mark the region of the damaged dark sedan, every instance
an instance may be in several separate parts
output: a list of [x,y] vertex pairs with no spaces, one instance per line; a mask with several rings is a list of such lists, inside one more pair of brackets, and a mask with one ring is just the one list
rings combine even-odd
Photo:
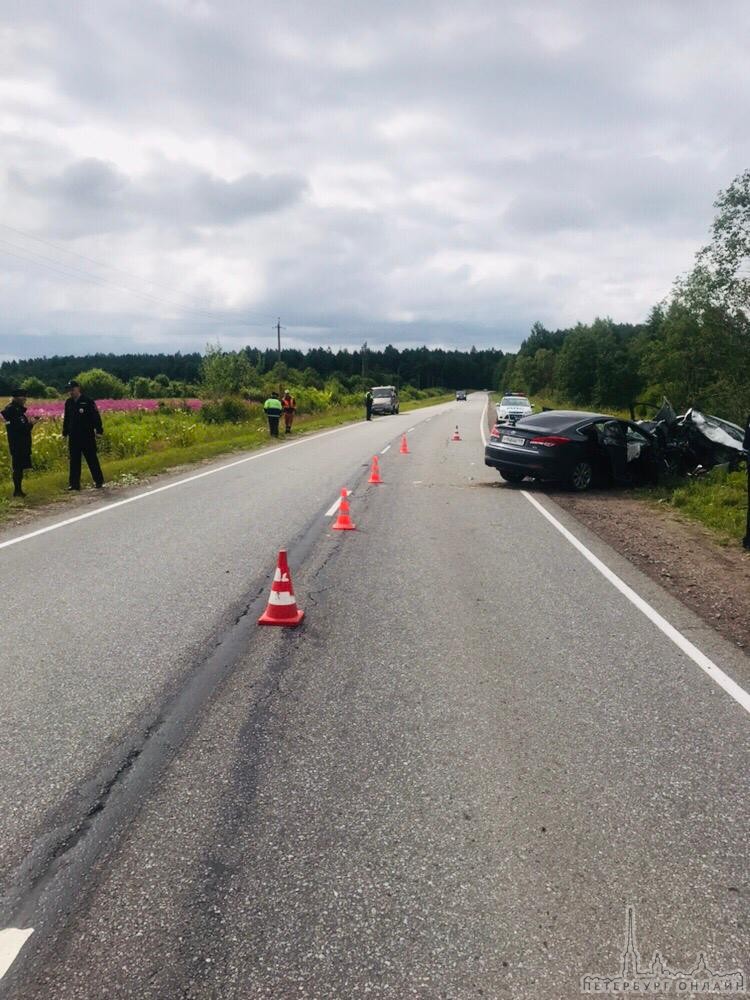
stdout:
[[579,411],[551,410],[524,418],[511,425],[496,424],[485,449],[485,465],[496,468],[505,481],[516,484],[527,477],[567,484],[577,491],[587,490],[596,482],[608,482],[620,485],[637,485],[657,482],[663,461],[662,448],[656,436],[634,422],[606,415]]
[[718,465],[724,465],[730,470],[736,470],[747,456],[744,446],[744,431],[738,425],[713,415],[705,414],[695,408],[691,408],[678,417],[669,401],[665,398],[652,419],[639,422],[638,426],[654,436],[659,443],[663,453],[665,466],[669,473],[675,475],[699,475]]

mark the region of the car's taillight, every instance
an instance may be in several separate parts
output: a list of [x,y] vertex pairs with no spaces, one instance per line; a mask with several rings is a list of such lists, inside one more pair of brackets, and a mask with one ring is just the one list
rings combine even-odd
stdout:
[[498,426],[494,426],[491,432],[491,438],[499,438],[501,435],[500,429]]
[[537,445],[547,447],[553,447],[565,444],[570,443],[571,439],[563,436],[552,436],[543,436],[532,438],[529,443],[532,445]]

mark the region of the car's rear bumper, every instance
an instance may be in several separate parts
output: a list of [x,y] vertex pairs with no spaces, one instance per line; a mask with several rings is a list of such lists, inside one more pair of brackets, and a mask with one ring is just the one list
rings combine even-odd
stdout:
[[485,448],[485,465],[499,469],[503,469],[542,479],[557,480],[565,479],[567,464],[559,462],[554,456],[537,451],[525,450],[521,448],[515,448],[498,444],[488,443]]

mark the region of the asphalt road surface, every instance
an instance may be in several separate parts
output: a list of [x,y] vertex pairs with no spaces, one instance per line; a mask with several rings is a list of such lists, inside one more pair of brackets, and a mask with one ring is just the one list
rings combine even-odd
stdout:
[[[2,548],[4,591],[0,784],[3,905],[0,928],[35,929],[19,952],[20,938],[0,931],[0,963],[19,953],[0,983],[0,996],[19,998],[434,998],[579,996],[586,975],[617,976],[622,969],[627,907],[632,907],[642,967],[659,951],[671,972],[694,970],[701,952],[710,970],[750,972],[748,917],[749,823],[748,660],[533,488],[506,487],[483,463],[481,425],[485,396],[455,403],[346,428],[203,469],[203,476]],[[287,545],[304,624],[296,631],[257,628],[277,550]],[[333,533],[327,512],[343,486],[350,488],[355,532]],[[366,485],[368,459],[392,444],[381,458],[383,486]],[[409,429],[410,455],[398,453],[399,435]],[[457,421],[463,441],[448,440]]]

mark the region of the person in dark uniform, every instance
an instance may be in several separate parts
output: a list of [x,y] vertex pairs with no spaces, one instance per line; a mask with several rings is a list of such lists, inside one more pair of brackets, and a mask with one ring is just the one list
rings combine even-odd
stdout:
[[84,395],[78,382],[70,381],[65,388],[69,391],[69,397],[65,405],[62,435],[68,439],[69,453],[69,490],[78,491],[81,487],[81,458],[85,458],[95,486],[98,490],[104,485],[104,479],[97,453],[96,436],[104,433],[100,414],[94,400]]
[[10,403],[2,411],[2,416],[5,421],[11,460],[14,497],[21,498],[26,496],[22,489],[23,474],[25,470],[32,468],[32,428],[35,422],[34,418],[28,416],[25,404],[26,398],[26,392],[19,388],[12,390]]
[[746,530],[746,534],[743,540],[743,548],[750,550],[750,416],[748,416],[744,436],[743,447],[747,455],[748,499]]
[[372,417],[373,397],[372,391],[368,389],[365,396],[366,416],[367,421],[371,421]]

